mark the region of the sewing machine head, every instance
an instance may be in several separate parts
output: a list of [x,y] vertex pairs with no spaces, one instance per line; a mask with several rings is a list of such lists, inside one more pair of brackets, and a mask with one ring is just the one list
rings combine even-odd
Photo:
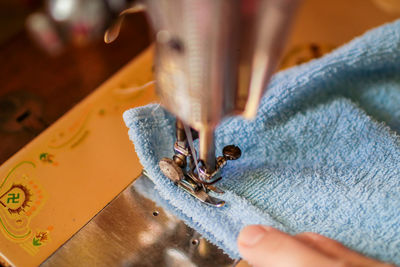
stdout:
[[[201,0],[147,0],[142,2],[145,6],[154,29],[156,45],[156,86],[162,105],[177,117],[177,140],[174,146],[175,156],[171,159],[161,159],[160,166],[164,174],[185,190],[206,203],[218,206],[223,205],[223,201],[211,197],[206,194],[209,190],[222,193],[211,184],[220,179],[218,172],[229,160],[238,159],[241,154],[239,147],[232,145],[225,147],[221,157],[215,158],[214,129],[225,116],[240,114],[247,118],[253,118],[256,114],[259,103],[269,78],[274,70],[279,58],[297,1],[291,0],[235,0]],[[196,152],[192,141],[199,137],[199,153]]]
[[[220,157],[215,157],[214,129],[223,118],[230,115],[242,114],[246,119],[255,117],[259,103],[267,83],[279,59],[292,17],[297,5],[298,0],[201,0],[143,0],[134,4],[131,8],[120,14],[123,16],[130,11],[145,9],[153,26],[156,44],[155,70],[156,74],[156,87],[162,105],[177,117],[176,130],[176,141],[173,148],[175,153],[172,159],[164,158],[160,161],[159,165],[163,173],[180,187],[205,203],[216,206],[222,206],[224,201],[207,195],[209,190],[219,193],[224,193],[212,184],[220,179],[219,170],[230,160],[235,160],[241,156],[240,148],[234,145],[229,145],[224,148]],[[120,21],[104,35],[106,41],[113,40],[118,32]],[[194,149],[193,140],[199,138],[199,153]]]

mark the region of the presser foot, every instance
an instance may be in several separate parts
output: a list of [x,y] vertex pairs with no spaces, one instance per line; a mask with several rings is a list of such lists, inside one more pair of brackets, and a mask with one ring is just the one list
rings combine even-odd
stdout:
[[207,188],[207,186],[198,183],[192,178],[192,174],[189,175],[184,173],[184,172],[175,162],[175,161],[169,158],[163,158],[159,163],[160,168],[164,175],[168,177],[171,180],[179,187],[197,199],[206,204],[216,207],[222,207],[226,202],[222,200],[211,196],[208,193],[209,190],[220,193],[224,193],[222,190],[218,189],[214,186],[208,186],[212,188]]
[[241,156],[241,152],[239,148],[233,145],[230,145],[223,148],[223,156],[218,157],[216,161],[216,169],[212,174],[205,172],[205,167],[201,161],[199,161],[195,169],[193,162],[193,157],[190,153],[187,153],[191,163],[188,171],[186,171],[186,166],[179,164],[181,160],[177,161],[177,156],[175,155],[173,159],[168,158],[164,158],[159,162],[159,166],[164,175],[168,177],[171,180],[179,187],[197,199],[206,204],[216,207],[224,207],[225,201],[215,197],[210,196],[208,192],[212,191],[218,194],[222,194],[225,192],[213,184],[223,178],[219,175],[219,171],[226,165],[228,160],[236,160]]

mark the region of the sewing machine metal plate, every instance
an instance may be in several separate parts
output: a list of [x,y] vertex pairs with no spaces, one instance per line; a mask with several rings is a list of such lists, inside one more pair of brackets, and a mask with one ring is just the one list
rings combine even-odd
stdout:
[[[129,186],[108,205],[81,230],[76,234],[51,257],[42,264],[42,266],[141,266],[191,267],[200,266],[232,266],[233,261],[217,247],[211,244],[173,215],[159,207],[152,201],[142,195],[139,188],[134,187],[137,182]],[[141,180],[140,183],[147,183],[149,178],[142,174],[137,179]],[[86,257],[75,257],[83,251]],[[106,247],[108,253],[98,253]]]
[[[232,260],[208,243],[180,221],[145,198],[133,187],[135,179],[140,176],[142,169],[127,134],[127,129],[122,120],[122,114],[126,109],[157,101],[153,85],[147,83],[153,80],[152,67],[152,48],[150,48],[123,69],[0,167],[0,208],[0,261],[2,265],[36,266],[42,263],[46,266],[111,266],[209,266],[228,266],[232,264]],[[372,27],[394,19],[395,15],[382,12],[370,1],[360,0],[348,2],[344,0],[326,1],[306,0],[300,9],[293,32],[281,64],[282,69],[322,55]]]

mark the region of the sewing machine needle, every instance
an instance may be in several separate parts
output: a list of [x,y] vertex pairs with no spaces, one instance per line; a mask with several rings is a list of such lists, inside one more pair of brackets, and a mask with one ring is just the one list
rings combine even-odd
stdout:
[[197,173],[199,174],[198,161],[196,151],[194,147],[193,136],[192,138],[191,130],[189,126],[183,123],[184,128],[186,135],[188,143],[190,148],[191,154],[193,157],[195,164]]

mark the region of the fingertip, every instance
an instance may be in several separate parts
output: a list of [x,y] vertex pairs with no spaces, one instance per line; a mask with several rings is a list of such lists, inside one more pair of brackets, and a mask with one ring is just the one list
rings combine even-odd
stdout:
[[274,229],[272,228],[267,226],[259,225],[251,225],[244,228],[243,228],[239,234],[238,239],[238,243],[239,247],[253,247],[270,231]]
[[[294,237],[290,235],[273,228],[257,225],[253,225],[243,229],[238,238],[238,245],[239,251],[243,259],[256,266],[305,266],[309,267],[316,266],[330,266],[331,261],[310,248]],[[287,257],[290,253],[291,257]]]

